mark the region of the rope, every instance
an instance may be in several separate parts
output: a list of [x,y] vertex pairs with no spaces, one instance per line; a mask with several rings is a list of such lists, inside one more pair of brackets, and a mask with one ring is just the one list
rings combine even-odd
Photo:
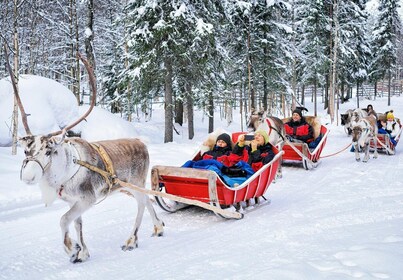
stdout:
[[352,145],[352,143],[349,143],[348,145],[341,150],[337,152],[327,155],[323,156],[320,156],[320,158],[324,158],[333,156],[338,154],[342,152]]

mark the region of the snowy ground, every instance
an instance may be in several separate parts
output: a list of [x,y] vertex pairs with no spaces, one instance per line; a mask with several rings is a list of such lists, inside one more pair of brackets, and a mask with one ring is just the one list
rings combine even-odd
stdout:
[[[92,256],[86,263],[71,264],[62,247],[59,219],[68,208],[64,202],[58,201],[48,208],[42,204],[38,187],[24,185],[19,179],[19,169],[24,155],[20,149],[17,156],[11,156],[11,148],[0,148],[0,279],[251,279],[387,279],[402,279],[403,247],[403,154],[399,145],[395,156],[380,155],[378,159],[370,159],[368,163],[356,162],[353,153],[346,150],[334,156],[321,159],[317,169],[306,171],[300,166],[284,166],[283,178],[271,185],[266,195],[272,202],[249,213],[241,220],[225,220],[206,210],[193,207],[173,214],[165,212],[155,205],[158,214],[165,222],[165,235],[160,238],[151,237],[152,227],[150,216],[146,212],[139,235],[139,248],[130,252],[124,252],[119,248],[127,238],[132,227],[136,209],[135,200],[122,194],[114,195],[94,207],[84,214],[84,236]],[[205,137],[207,125],[206,120],[197,124],[195,141],[186,140],[186,136],[176,136],[174,143],[163,144],[163,121],[156,120],[148,123],[134,123],[135,129],[148,144],[152,165],[180,165],[190,158]],[[328,124],[328,118],[320,110],[323,124],[327,125],[331,131],[323,156],[338,152],[350,142],[342,127]],[[394,97],[390,108],[386,106],[386,98],[380,98],[375,101],[361,100],[361,108],[371,103],[376,111],[383,112],[389,109],[395,109],[395,116],[403,117],[403,97]],[[235,121],[229,128],[217,119],[217,124],[230,131],[239,130],[239,122]],[[341,111],[355,107],[355,100],[343,105]]]

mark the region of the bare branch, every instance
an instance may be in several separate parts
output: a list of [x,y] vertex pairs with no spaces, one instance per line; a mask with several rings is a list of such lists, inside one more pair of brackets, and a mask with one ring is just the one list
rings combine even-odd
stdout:
[[32,134],[28,125],[27,118],[27,114],[26,114],[19,95],[17,84],[15,78],[15,76],[11,68],[9,61],[7,47],[6,43],[4,43],[4,47],[6,62],[6,66],[10,75],[10,78],[12,82],[13,88],[17,103],[21,113],[22,121],[24,127],[27,134],[28,135],[32,135]]

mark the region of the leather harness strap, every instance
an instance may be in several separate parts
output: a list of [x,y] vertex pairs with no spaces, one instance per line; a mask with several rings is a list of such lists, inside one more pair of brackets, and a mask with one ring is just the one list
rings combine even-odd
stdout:
[[91,147],[95,149],[100,156],[104,164],[106,170],[104,170],[88,163],[88,162],[83,161],[76,159],[74,162],[86,168],[99,174],[104,177],[105,180],[108,185],[108,193],[102,200],[95,204],[99,203],[109,195],[111,191],[113,186],[117,183],[117,179],[113,166],[112,162],[108,154],[105,150],[100,144],[96,143],[88,143],[92,146]]

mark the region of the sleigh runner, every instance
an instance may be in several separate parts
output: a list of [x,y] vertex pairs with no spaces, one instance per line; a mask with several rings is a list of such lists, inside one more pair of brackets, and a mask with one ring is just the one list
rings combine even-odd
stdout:
[[[234,208],[230,206],[236,207],[253,199],[257,201],[265,194],[268,188],[275,178],[278,168],[281,163],[282,151],[277,152],[272,161],[266,164],[240,185],[231,188],[218,174],[213,171],[209,170],[158,165],[153,167],[151,171],[152,190],[172,195],[184,199],[203,203],[207,203],[221,210],[220,212],[210,209],[220,216],[226,218],[234,218],[233,214]],[[175,212],[190,205],[177,199],[173,200],[164,198],[164,195],[156,195],[155,198],[159,206],[164,210],[170,212]],[[194,158],[200,157],[200,152],[198,152]],[[191,202],[191,205],[202,206]],[[239,218],[243,217],[242,213]]]

